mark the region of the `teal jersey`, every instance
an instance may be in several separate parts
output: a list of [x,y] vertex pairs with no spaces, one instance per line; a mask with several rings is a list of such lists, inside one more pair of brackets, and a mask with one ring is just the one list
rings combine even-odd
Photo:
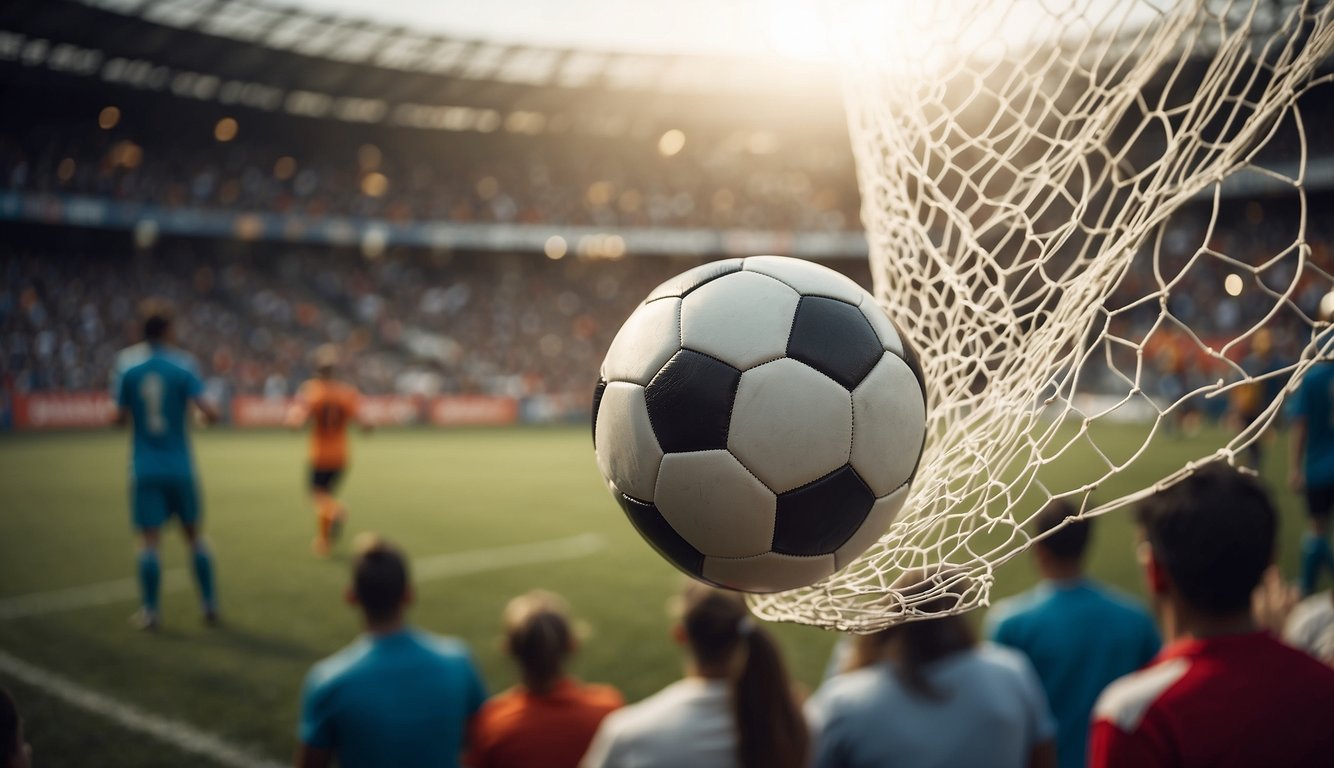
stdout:
[[1028,657],[1037,673],[1057,721],[1057,747],[1059,768],[1082,768],[1085,764],[1090,715],[1099,695],[1109,683],[1146,665],[1160,649],[1160,637],[1148,613],[1130,600],[1087,579],[1061,583],[1045,581],[1029,591],[997,603],[987,617],[988,636],[992,641],[1019,651]]
[[458,766],[465,739],[467,724],[486,700],[484,685],[463,642],[410,629],[383,636],[366,636],[311,668],[303,688],[298,739],[307,746],[335,751],[339,765],[351,768],[412,768],[416,766],[443,768]]
[[132,475],[136,478],[193,478],[193,464],[187,432],[187,415],[190,402],[203,394],[203,384],[197,373],[192,358],[183,352],[163,345],[140,344],[122,351],[112,372],[113,395],[119,407],[129,412],[132,418]]
[[1334,486],[1334,363],[1322,362],[1310,368],[1304,377],[1294,399],[1293,415],[1304,420],[1306,427],[1306,438],[1304,464],[1305,481],[1308,487],[1322,488]]

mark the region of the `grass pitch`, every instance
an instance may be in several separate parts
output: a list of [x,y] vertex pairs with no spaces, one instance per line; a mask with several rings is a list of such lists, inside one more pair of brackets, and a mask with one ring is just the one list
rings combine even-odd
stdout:
[[[309,554],[314,521],[305,499],[305,441],[298,434],[212,431],[195,435],[205,500],[206,525],[215,553],[225,627],[212,631],[201,626],[180,537],[170,531],[164,545],[164,627],[158,634],[137,634],[125,621],[136,605],[131,588],[134,560],[126,497],[127,436],[116,432],[0,437],[0,605],[15,605],[14,598],[105,584],[104,595],[88,604],[0,618],[0,650],[122,703],[187,724],[275,760],[286,761],[293,751],[300,681],[311,664],[348,643],[358,631],[356,614],[340,600],[348,576],[345,556],[320,561]],[[399,542],[415,560],[596,534],[603,548],[579,558],[526,563],[473,557],[466,569],[443,568],[418,585],[412,619],[425,629],[460,636],[471,645],[492,692],[513,684],[514,675],[498,648],[499,612],[509,597],[538,586],[563,594],[593,630],[574,668],[583,679],[613,683],[636,701],[680,675],[681,658],[669,639],[666,605],[683,578],[645,545],[609,498],[594,465],[586,428],[384,432],[354,439],[354,464],[341,492],[352,514],[345,540],[360,531],[376,530]],[[166,766],[201,763],[192,756],[69,704],[0,672],[0,681],[14,691],[25,717],[39,765]],[[1091,564],[1093,573],[1131,593],[1142,594],[1133,560],[1129,516],[1123,510],[1100,519]],[[816,686],[836,635],[809,627],[776,627],[797,679]],[[1301,524],[1298,502],[1282,485],[1287,461],[1275,440],[1263,473],[1284,511],[1281,558],[1286,575],[1293,576]],[[1035,578],[1027,557],[1018,557],[998,571],[994,599],[1025,589]],[[1158,449],[1163,464],[1200,451],[1191,439],[1181,438]],[[1152,479],[1130,472],[1114,481],[1125,489]]]

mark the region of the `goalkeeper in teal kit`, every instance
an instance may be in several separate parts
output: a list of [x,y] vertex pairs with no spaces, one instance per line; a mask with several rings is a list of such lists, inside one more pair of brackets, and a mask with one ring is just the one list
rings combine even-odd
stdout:
[[140,628],[150,630],[158,627],[161,572],[158,550],[161,528],[173,517],[178,519],[191,550],[193,571],[200,595],[205,621],[213,625],[218,619],[212,557],[200,531],[202,513],[186,426],[188,409],[192,403],[210,423],[218,419],[217,411],[202,398],[203,385],[191,356],[171,345],[171,317],[164,306],[145,311],[144,342],[119,352],[112,375],[112,395],[117,405],[117,424],[130,423],[133,435],[130,480],[130,492],[133,524],[140,541],[137,568],[142,607],[131,620]]

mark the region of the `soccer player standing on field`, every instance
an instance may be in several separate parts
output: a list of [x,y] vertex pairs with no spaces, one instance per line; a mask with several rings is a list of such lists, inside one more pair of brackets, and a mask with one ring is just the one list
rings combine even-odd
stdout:
[[320,556],[328,555],[346,519],[346,509],[334,496],[334,490],[347,465],[347,426],[356,420],[368,431],[370,426],[358,418],[359,395],[354,386],[335,380],[334,373],[339,351],[331,345],[323,345],[314,354],[316,377],[304,383],[298,391],[296,403],[288,419],[289,426],[296,430],[312,423],[310,450],[311,468],[310,479],[311,491],[317,517],[318,533],[311,547]]
[[1328,568],[1334,575],[1334,554],[1329,539],[1331,514],[1334,510],[1334,362],[1320,362],[1306,373],[1295,396],[1291,437],[1289,481],[1295,491],[1304,492],[1308,516],[1308,529],[1302,541],[1300,585],[1303,596],[1310,596],[1316,592],[1321,569]]
[[218,421],[218,413],[202,398],[203,385],[191,356],[172,346],[171,315],[166,306],[148,306],[144,311],[143,342],[119,352],[112,374],[112,395],[118,407],[117,424],[132,424],[131,499],[133,522],[140,540],[137,572],[142,606],[132,621],[141,629],[154,629],[158,626],[161,570],[158,552],[160,530],[170,517],[178,518],[192,551],[192,564],[206,622],[217,623],[217,613],[212,556],[200,530],[202,512],[186,425],[186,413],[193,402],[209,423]]

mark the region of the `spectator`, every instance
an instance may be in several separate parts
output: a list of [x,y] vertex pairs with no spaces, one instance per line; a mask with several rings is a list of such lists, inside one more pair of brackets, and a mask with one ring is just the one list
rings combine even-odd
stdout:
[[581,765],[587,768],[797,768],[807,763],[809,737],[778,648],[768,633],[751,619],[741,596],[691,583],[682,597],[680,619],[673,627],[673,636],[687,651],[686,677],[650,697],[609,715],[601,725]]
[[488,701],[474,720],[470,738],[471,750],[466,762],[472,768],[523,768],[540,765],[550,768],[576,768],[603,718],[624,703],[619,692],[610,686],[582,684],[566,675],[566,664],[578,645],[565,602],[554,594],[536,591],[512,599],[504,610],[505,650],[519,665],[522,683]]
[[1056,718],[1058,763],[1063,768],[1081,768],[1085,765],[1089,717],[1099,694],[1110,682],[1149,663],[1160,647],[1159,636],[1149,615],[1141,607],[1084,575],[1084,558],[1093,528],[1091,520],[1067,520],[1077,512],[1067,501],[1054,499],[1033,518],[1032,533],[1037,539],[1030,550],[1043,581],[1029,592],[998,602],[986,619],[989,639],[1024,653],[1036,671]]
[[0,764],[0,768],[30,768],[32,750],[30,745],[25,742],[23,721],[17,710],[15,702],[7,689],[0,687]]
[[1256,629],[1251,596],[1273,558],[1277,519],[1275,511],[1259,482],[1218,461],[1195,470],[1190,476],[1144,501],[1136,512],[1143,539],[1140,549],[1143,567],[1168,644],[1150,666],[1112,683],[1097,701],[1090,741],[1090,767],[1144,767],[1185,765],[1290,767],[1326,765],[1334,758],[1334,731],[1328,720],[1334,709],[1334,670]]
[[[1037,676],[1023,655],[1000,646],[978,645],[966,618],[955,614],[909,622],[855,638],[848,670],[826,681],[807,704],[807,713],[816,734],[816,768],[901,765],[971,768],[984,765],[996,768],[1055,765],[1054,722]],[[906,573],[896,585],[907,595],[920,593],[943,578],[919,570]],[[946,595],[927,602],[922,610],[945,611],[957,597]]]
[[1309,597],[1298,604],[1289,616],[1283,631],[1284,638],[1289,644],[1306,652],[1334,667],[1334,590],[1329,590]]
[[353,565],[353,582],[345,598],[361,609],[367,634],[345,649],[315,665],[306,678],[302,694],[297,765],[312,768],[328,766],[336,758],[340,765],[409,768],[416,766],[458,766],[468,722],[486,700],[485,688],[466,648],[458,640],[439,637],[408,627],[404,613],[412,598],[407,563],[400,549],[372,536],[363,541]]
[[[1305,375],[1293,401],[1293,421],[1290,434],[1290,460],[1289,477],[1291,488],[1305,496],[1308,526],[1302,541],[1300,587],[1303,597],[1314,594],[1318,586],[1321,571],[1327,569],[1334,575],[1334,553],[1330,541],[1330,521],[1334,508],[1334,362],[1324,361],[1316,364]],[[1320,315],[1322,320],[1330,321],[1334,293],[1321,300]]]

